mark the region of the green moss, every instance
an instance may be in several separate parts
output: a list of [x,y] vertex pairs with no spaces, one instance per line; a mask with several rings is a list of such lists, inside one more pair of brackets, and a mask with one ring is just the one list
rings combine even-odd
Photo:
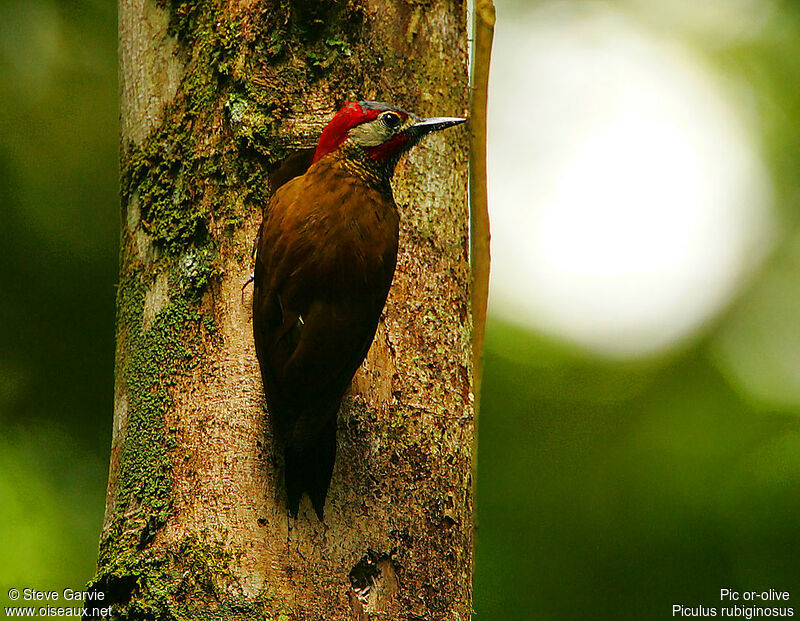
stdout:
[[271,147],[269,137],[276,133],[276,119],[270,114],[271,106],[264,104],[260,105],[247,98],[246,94],[238,90],[233,90],[225,103],[225,113],[231,125],[233,135],[244,149],[252,149],[270,160],[277,160],[282,155],[274,152]]
[[189,52],[190,59],[182,83],[182,91],[187,96],[190,110],[196,111],[212,104],[216,99],[222,83],[230,74],[238,56],[242,52],[240,32],[241,24],[229,17],[230,12],[224,10],[216,0],[196,0],[189,2],[177,0],[164,0],[160,3],[171,12],[169,31]]
[[[123,262],[123,275],[118,294],[118,326],[120,343],[126,354],[118,363],[119,382],[127,399],[127,417],[124,440],[120,453],[114,515],[101,542],[99,561],[101,568],[115,563],[112,559],[136,554],[149,543],[168,518],[171,508],[171,464],[169,452],[175,445],[175,430],[165,430],[165,414],[172,404],[171,388],[177,377],[188,372],[197,364],[203,352],[209,321],[199,311],[200,299],[213,274],[210,250],[192,250],[181,260],[167,260],[161,268],[169,270],[169,301],[155,316],[151,325],[145,326],[144,315],[146,274],[142,265],[129,259]],[[124,256],[131,257],[135,253],[129,248]]]
[[180,258],[178,274],[179,278],[177,282],[182,286],[181,297],[189,303],[196,302],[209,285],[212,279],[216,278],[218,270],[217,264],[218,254],[212,246],[209,244],[201,247],[189,247]]
[[123,159],[121,170],[121,184],[123,203],[129,204],[136,198],[141,216],[141,226],[150,235],[155,246],[171,255],[183,254],[186,262],[198,262],[197,287],[202,287],[209,272],[207,267],[215,262],[210,226],[212,220],[221,231],[231,231],[241,225],[242,215],[236,205],[236,198],[247,186],[246,182],[252,175],[252,165],[242,165],[234,143],[230,143],[222,150],[209,146],[200,147],[194,125],[200,122],[190,114],[180,114],[180,106],[175,104],[167,120],[139,146],[130,145]]
[[198,199],[195,175],[197,166],[195,151],[195,138],[191,131],[191,120],[186,116],[182,122],[164,123],[160,129],[149,136],[141,146],[137,147],[130,144],[127,155],[123,158],[121,174],[121,189],[124,202],[129,203],[134,196],[138,197],[142,226],[152,237],[157,246],[170,252],[177,252],[189,242],[205,239],[207,233],[206,222],[209,209]]
[[[345,99],[361,99],[369,86],[362,76],[378,75],[382,59],[371,51],[361,55],[368,60],[366,66],[351,66],[358,50],[363,49],[364,11],[356,2],[343,0],[320,3],[271,2],[245,10],[231,11],[219,0],[159,0],[169,14],[169,32],[179,40],[186,60],[184,76],[175,99],[165,112],[163,124],[140,145],[127,144],[122,169],[122,198],[139,197],[143,225],[158,247],[175,254],[190,244],[203,245],[215,234],[209,229],[212,222],[230,233],[242,224],[240,209],[235,208],[237,198],[263,209],[269,198],[266,171],[275,168],[297,145],[280,132],[283,119],[305,113],[301,107],[318,80],[324,77],[332,89]],[[220,114],[227,123],[220,128]]]
[[197,536],[187,536],[176,545],[158,551],[137,554],[121,553],[100,569],[91,587],[104,593],[114,602],[110,619],[155,619],[167,621],[181,621],[191,619],[251,620],[264,618],[264,604],[260,601],[248,601],[240,597],[229,597],[224,590],[232,581],[230,567],[235,557],[204,532]]
[[144,331],[141,325],[132,332],[128,347],[128,357],[122,373],[128,394],[128,420],[125,441],[122,451],[119,494],[126,499],[132,497],[138,503],[149,507],[160,514],[169,511],[170,482],[169,478],[170,462],[163,445],[164,431],[164,415],[173,402],[168,390],[176,374],[184,371],[193,361],[193,353],[182,337],[185,330],[193,330],[199,321],[199,314],[187,302],[185,296],[178,297],[159,312],[152,327]]
[[[286,116],[302,112],[294,108],[323,76],[334,81],[343,96],[355,95],[365,88],[364,81],[358,75],[370,75],[370,67],[352,67],[364,30],[365,10],[353,0],[290,3],[280,0],[264,3],[250,10],[232,11],[219,0],[201,0],[194,2],[175,0],[161,0],[161,4],[170,14],[169,32],[182,44],[188,59],[181,89],[188,101],[188,109],[193,112],[215,108],[222,93],[233,93],[248,105],[248,114],[265,115],[262,122],[253,125],[277,140],[276,123]],[[370,61],[383,62],[371,51],[366,57]],[[240,116],[234,108],[232,118]]]

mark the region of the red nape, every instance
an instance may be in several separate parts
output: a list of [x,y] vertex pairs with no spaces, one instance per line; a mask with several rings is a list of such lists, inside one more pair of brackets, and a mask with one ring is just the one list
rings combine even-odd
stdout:
[[324,129],[319,139],[312,163],[317,161],[327,154],[334,151],[346,140],[349,130],[358,125],[375,119],[381,111],[368,108],[364,109],[359,102],[349,102],[342,107]]
[[364,150],[371,158],[380,161],[387,161],[402,151],[411,137],[406,133],[400,133],[389,140],[381,144],[374,147],[369,147]]

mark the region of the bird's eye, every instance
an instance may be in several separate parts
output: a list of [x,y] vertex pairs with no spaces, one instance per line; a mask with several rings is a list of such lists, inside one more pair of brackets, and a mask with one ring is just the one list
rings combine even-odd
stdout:
[[382,120],[385,125],[391,129],[396,129],[401,123],[401,119],[399,115],[393,112],[387,112],[382,116]]

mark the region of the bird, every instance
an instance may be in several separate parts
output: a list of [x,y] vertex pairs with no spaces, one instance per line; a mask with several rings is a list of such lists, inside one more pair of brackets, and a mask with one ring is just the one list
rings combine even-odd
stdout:
[[322,130],[309,169],[280,186],[270,198],[256,241],[253,300],[253,332],[268,414],[278,446],[282,445],[286,500],[289,513],[296,519],[303,493],[308,494],[317,517],[322,521],[335,460],[337,419],[342,400],[371,345],[394,276],[399,242],[399,215],[390,182],[399,158],[427,135],[464,122],[465,118],[447,117],[421,118],[394,105],[372,101],[345,103]]

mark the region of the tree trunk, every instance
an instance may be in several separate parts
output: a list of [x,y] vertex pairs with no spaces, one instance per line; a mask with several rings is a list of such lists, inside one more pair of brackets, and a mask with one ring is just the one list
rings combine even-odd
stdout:
[[397,168],[394,187],[402,221],[398,268],[376,338],[339,415],[337,459],[323,525],[304,498],[297,520],[287,517],[280,460],[276,460],[252,338],[251,287],[242,288],[252,269],[251,248],[271,191],[301,168],[323,125],[344,100],[376,99],[395,103],[422,115],[463,115],[467,104],[466,5],[455,0],[421,3],[387,0],[292,2],[274,0],[120,0],[122,229],[118,313],[114,430],[105,521],[93,587],[115,603],[111,617],[126,619],[238,618],[297,619],[467,619],[471,617],[472,519],[471,469],[473,436],[467,246],[466,134],[456,130],[433,136]]

